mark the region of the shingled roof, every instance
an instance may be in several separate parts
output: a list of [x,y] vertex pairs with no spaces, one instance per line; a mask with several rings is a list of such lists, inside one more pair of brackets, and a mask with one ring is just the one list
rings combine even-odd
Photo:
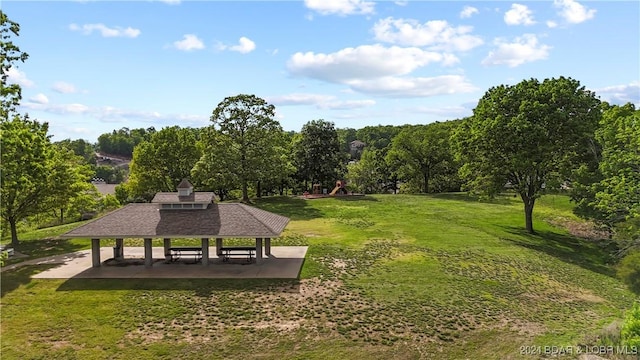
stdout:
[[177,238],[185,237],[202,238],[225,238],[232,237],[255,238],[267,238],[278,237],[289,222],[289,218],[243,204],[234,203],[218,204],[211,204],[207,209],[195,210],[160,210],[159,203],[132,203],[61,235],[65,238]]

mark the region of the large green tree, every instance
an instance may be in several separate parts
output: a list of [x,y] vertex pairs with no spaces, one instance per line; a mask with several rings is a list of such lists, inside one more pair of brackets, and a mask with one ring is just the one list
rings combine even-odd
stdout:
[[11,37],[19,35],[20,28],[19,24],[10,20],[2,10],[0,10],[0,58],[1,62],[0,67],[1,74],[0,93],[0,121],[7,121],[12,113],[21,100],[21,87],[17,84],[8,84],[8,79],[9,71],[16,62],[23,62],[28,58],[28,54],[21,51],[18,46],[11,41]]
[[422,188],[422,192],[427,193],[431,191],[430,181],[441,169],[441,165],[446,162],[452,160],[452,153],[449,146],[450,128],[446,123],[434,123],[427,125],[418,125],[405,128],[393,138],[390,150],[387,155],[387,161],[390,163],[395,163],[399,165],[398,174],[405,180],[411,182],[419,183]]
[[61,224],[65,222],[66,217],[70,215],[75,215],[79,218],[82,213],[95,211],[100,197],[96,187],[89,181],[94,173],[91,166],[85,162],[82,156],[76,155],[74,151],[68,148],[63,144],[55,143],[53,150],[53,157],[49,160],[58,167],[57,171],[58,177],[50,180],[63,185],[57,187],[55,191],[48,196],[48,200],[52,204],[45,204],[45,208],[50,208],[55,212],[56,216]]
[[157,192],[166,191],[174,191],[181,180],[190,176],[192,168],[202,155],[202,151],[197,141],[195,132],[191,129],[175,126],[165,128],[152,134],[150,140],[139,143],[134,149],[132,161],[130,165],[130,176],[126,187],[133,198],[144,198],[148,200]]
[[232,170],[240,161],[240,153],[236,151],[228,151],[228,149],[232,149],[234,145],[232,141],[229,137],[224,136],[212,127],[203,129],[201,142],[202,142],[204,149],[202,156],[196,163],[191,172],[191,177],[196,187],[212,190],[217,194],[221,201],[225,199],[230,190],[238,189],[240,183],[237,172]]
[[0,168],[2,205],[1,210],[2,219],[9,223],[11,231],[12,245],[18,248],[17,223],[22,220],[32,215],[58,208],[70,198],[75,196],[74,192],[87,182],[90,174],[87,167],[78,166],[79,159],[71,151],[54,146],[49,140],[47,123],[40,123],[27,117],[23,118],[16,116],[10,121],[5,121],[0,124],[0,136],[2,140],[2,147]]
[[303,127],[300,136],[294,145],[295,163],[298,170],[298,175],[299,179],[305,182],[310,181],[312,185],[317,182],[326,186],[332,185],[343,176],[344,170],[344,164],[346,156],[341,150],[338,133],[332,122],[321,119],[308,122]]
[[382,150],[372,149],[365,149],[363,152],[359,161],[348,164],[347,168],[348,172],[348,183],[351,189],[365,193],[379,193],[383,191],[385,187],[387,179],[386,172],[387,167],[384,157],[381,156]]
[[211,171],[211,177],[215,177],[218,183],[224,179],[224,183],[234,178],[238,182],[242,191],[242,201],[249,202],[249,184],[258,182],[271,175],[280,164],[283,138],[281,125],[274,119],[275,113],[275,107],[264,100],[254,95],[242,94],[225,98],[213,111],[211,118],[214,133],[206,137],[204,153],[198,166],[199,178],[204,178],[202,171]]
[[482,190],[492,194],[501,190],[506,183],[510,183],[524,203],[526,231],[533,234],[533,209],[536,201],[545,187],[557,186],[569,178],[571,171],[589,158],[595,129],[601,116],[600,103],[593,92],[586,90],[577,80],[561,77],[539,81],[535,79],[525,80],[515,85],[501,85],[489,89],[479,101],[472,116],[463,121],[457,132],[456,143],[460,159],[464,162],[462,173],[472,188]]

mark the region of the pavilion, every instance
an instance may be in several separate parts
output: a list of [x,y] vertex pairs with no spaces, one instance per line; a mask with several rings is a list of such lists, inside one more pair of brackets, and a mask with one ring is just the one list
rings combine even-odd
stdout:
[[260,263],[263,258],[263,239],[265,256],[271,255],[271,239],[280,236],[289,221],[289,218],[240,203],[232,203],[216,204],[213,192],[194,192],[191,184],[185,178],[177,187],[178,192],[158,192],[150,203],[132,203],[85,224],[62,235],[65,238],[91,238],[92,267],[101,267],[100,250],[100,239],[115,239],[114,258],[124,258],[124,238],[144,238],[145,266],[151,267],[153,263],[152,252],[152,238],[164,238],[164,252],[166,260],[170,260],[171,240],[175,238],[200,238],[202,249],[202,265],[207,266],[209,262],[209,239],[216,238],[217,256],[221,256],[224,238],[255,238],[255,262]]

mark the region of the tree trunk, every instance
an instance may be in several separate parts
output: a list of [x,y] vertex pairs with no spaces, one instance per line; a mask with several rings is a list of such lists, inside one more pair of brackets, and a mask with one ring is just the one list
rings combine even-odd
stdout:
[[61,208],[60,211],[60,224],[64,224],[64,208]]
[[424,173],[423,172],[424,178],[424,193],[427,194],[429,189],[429,181],[430,173],[428,167]]
[[249,198],[248,195],[248,185],[246,180],[242,182],[242,202],[247,203],[251,200]]
[[14,250],[18,249],[19,241],[17,235],[16,219],[9,219],[11,234],[11,245]]
[[261,186],[261,181],[259,180],[258,179],[256,188],[257,192],[256,190],[257,196],[257,198],[261,198],[262,191]]
[[526,230],[529,234],[535,234],[535,232],[533,226],[533,222],[532,215],[535,202],[535,198],[529,198],[529,197],[525,195],[521,195],[522,199],[524,203],[525,218]]

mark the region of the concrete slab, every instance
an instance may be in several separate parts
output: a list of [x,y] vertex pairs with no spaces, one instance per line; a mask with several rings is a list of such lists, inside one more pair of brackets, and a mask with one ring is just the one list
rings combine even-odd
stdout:
[[[28,261],[28,264],[60,264],[55,267],[34,275],[33,278],[48,279],[93,278],[218,278],[282,278],[293,279],[298,278],[308,247],[304,246],[277,246],[271,248],[271,256],[265,256],[261,264],[247,263],[244,258],[232,259],[228,262],[223,262],[221,258],[209,258],[209,264],[205,266],[200,263],[193,263],[193,257],[187,255],[182,259],[176,262],[166,263],[164,257],[164,249],[160,247],[153,247],[153,267],[144,267],[144,247],[126,247],[124,255],[125,261],[116,265],[113,260],[113,247],[101,247],[102,266],[93,269],[91,259],[91,250],[86,250],[64,255]],[[209,247],[209,254],[216,254],[216,247]],[[11,269],[2,269],[6,271]]]

